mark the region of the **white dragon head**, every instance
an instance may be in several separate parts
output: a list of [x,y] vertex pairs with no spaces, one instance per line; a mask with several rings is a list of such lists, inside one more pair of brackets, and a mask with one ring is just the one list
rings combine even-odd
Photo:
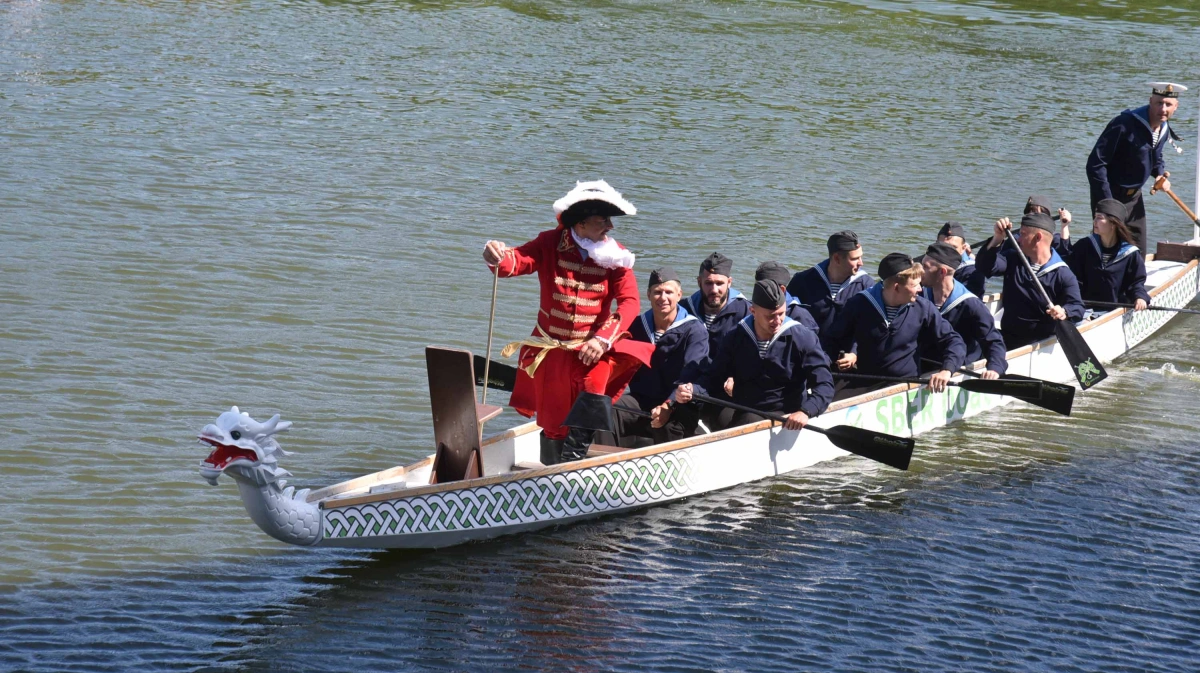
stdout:
[[[199,436],[199,441],[215,448],[199,465],[200,475],[212,485],[216,485],[220,475],[228,471],[230,476],[263,485],[275,482],[291,474],[278,467],[277,454],[292,455],[282,449],[273,435],[288,430],[293,424],[289,421],[280,422],[280,416],[276,414],[264,423],[256,421],[233,405],[229,411],[221,413],[216,420],[203,428]],[[280,488],[286,482],[280,482]]]

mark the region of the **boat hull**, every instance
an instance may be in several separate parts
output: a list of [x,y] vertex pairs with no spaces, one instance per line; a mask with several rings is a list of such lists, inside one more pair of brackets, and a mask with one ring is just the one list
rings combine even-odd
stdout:
[[[512,471],[512,466],[537,459],[538,434],[531,423],[484,442],[485,478],[428,487],[427,470],[410,470],[402,480],[378,483],[368,488],[327,489],[313,494],[322,512],[322,537],[315,545],[372,548],[438,548],[539,529],[673,501],[795,471],[847,455],[818,433],[789,431],[768,421],[644,449],[625,451],[558,466]],[[903,384],[838,404],[812,422],[820,427],[847,425],[911,437],[1013,402],[1012,398],[969,393],[953,386],[942,394]],[[1080,330],[1098,357],[1105,363],[1119,357],[1163,327],[1176,313],[1160,311],[1129,313],[1117,311],[1083,325]],[[1073,371],[1054,339],[1010,352],[1009,372],[1062,382],[1074,382]],[[1193,300],[1199,288],[1196,263],[1155,265],[1154,304],[1179,308]],[[877,463],[863,460],[863,470],[881,469]]]

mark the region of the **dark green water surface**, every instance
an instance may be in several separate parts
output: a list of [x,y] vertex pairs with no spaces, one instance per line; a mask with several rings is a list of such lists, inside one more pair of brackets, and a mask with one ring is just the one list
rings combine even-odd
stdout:
[[[878,470],[854,459],[621,517],[437,553],[310,551],[278,545],[252,525],[230,483],[212,489],[198,477],[196,431],[234,403],[262,418],[278,411],[296,427],[282,438],[295,484],[318,486],[414,460],[432,451],[423,349],[429,342],[484,350],[491,283],[478,255],[488,237],[519,243],[552,225],[551,203],[580,179],[606,178],[639,207],[639,216],[618,220],[617,237],[639,255],[638,273],[668,263],[687,275],[715,248],[735,259],[735,285],[748,287],[756,264],[774,258],[798,270],[822,259],[828,233],[850,227],[863,237],[869,270],[889,251],[921,251],[947,218],[963,222],[974,240],[1039,192],[1088,219],[1084,162],[1097,133],[1122,108],[1144,104],[1152,78],[1194,84],[1177,117],[1184,154],[1167,156],[1178,194],[1194,198],[1200,11],[1193,3],[1074,2],[152,2],[0,0],[0,671],[80,670],[1185,671],[1200,669],[1200,462],[1196,429],[1200,319],[1185,316],[1110,368],[1111,380],[1079,397],[1071,419],[1017,406],[922,436],[912,471]],[[536,311],[535,282],[502,283],[495,341],[525,336]],[[1191,226],[1164,196],[1147,197],[1153,239],[1188,239]],[[518,422],[509,410],[495,428]]]

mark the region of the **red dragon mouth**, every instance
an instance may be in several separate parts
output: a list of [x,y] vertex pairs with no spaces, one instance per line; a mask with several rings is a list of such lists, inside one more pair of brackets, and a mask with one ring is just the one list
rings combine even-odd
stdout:
[[210,437],[200,435],[199,440],[217,448],[203,461],[203,464],[218,470],[223,469],[236,459],[243,458],[253,462],[258,460],[257,454],[253,451],[234,446],[224,444]]

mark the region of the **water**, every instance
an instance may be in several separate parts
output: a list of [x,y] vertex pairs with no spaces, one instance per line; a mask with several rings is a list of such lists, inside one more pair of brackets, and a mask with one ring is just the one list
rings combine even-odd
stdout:
[[[962,221],[975,241],[1037,191],[1086,218],[1085,157],[1103,124],[1124,107],[1142,104],[1151,78],[1200,85],[1194,54],[1200,10],[1119,2],[240,2],[4,2],[0,16],[0,508],[0,669],[5,670],[823,670],[1196,670],[1200,595],[1200,467],[1194,430],[1200,321],[1185,315],[1112,368],[1107,383],[1079,397],[1070,420],[1022,407],[923,435],[912,472],[869,469],[855,459],[642,512],[502,541],[431,553],[311,552],[278,545],[253,527],[229,483],[211,489],[198,478],[195,432],[231,404],[296,422],[284,441],[297,484],[318,486],[420,458],[431,442],[422,348],[429,342],[483,350],[490,285],[477,255],[488,237],[519,243],[551,224],[550,204],[578,179],[608,178],[641,212],[618,222],[617,236],[639,255],[638,270],[671,263],[686,275],[714,248],[735,258],[735,284],[747,286],[756,263],[775,258],[797,268],[819,260],[829,231],[853,227],[864,238],[869,267],[890,250],[920,250],[946,218]],[[534,282],[502,283],[496,342],[525,336],[537,307]],[[1177,117],[1187,153],[1167,158],[1178,194],[1191,201],[1197,104],[1191,95]],[[1190,226],[1167,199],[1147,198],[1153,237],[1183,240]]]

